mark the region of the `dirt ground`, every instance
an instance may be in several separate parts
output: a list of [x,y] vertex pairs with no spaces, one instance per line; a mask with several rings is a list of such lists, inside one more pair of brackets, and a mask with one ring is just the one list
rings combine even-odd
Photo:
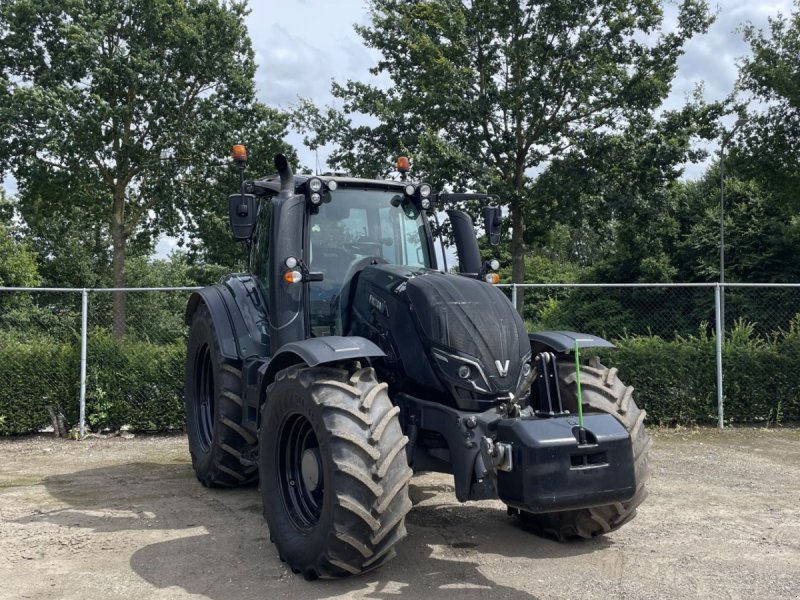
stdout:
[[212,600],[346,598],[499,598],[532,599],[569,598],[800,598],[800,429],[687,430],[654,433],[650,495],[634,521],[613,534],[590,541],[562,544],[533,536],[516,525],[498,501],[460,505],[454,498],[451,477],[425,474],[414,478],[411,491],[415,506],[408,518],[409,537],[399,548],[398,557],[381,570],[350,580],[308,583],[287,569],[268,540],[256,489],[207,490],[194,479],[184,436],[143,436],[70,442],[46,437],[0,440],[0,598],[115,599],[207,598]]

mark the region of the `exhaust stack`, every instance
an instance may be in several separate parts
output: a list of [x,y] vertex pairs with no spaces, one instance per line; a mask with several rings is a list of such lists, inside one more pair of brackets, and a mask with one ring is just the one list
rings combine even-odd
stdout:
[[295,182],[292,170],[288,160],[284,154],[278,154],[275,156],[274,163],[276,168],[280,176],[281,182],[281,192],[287,192],[294,193],[295,186]]

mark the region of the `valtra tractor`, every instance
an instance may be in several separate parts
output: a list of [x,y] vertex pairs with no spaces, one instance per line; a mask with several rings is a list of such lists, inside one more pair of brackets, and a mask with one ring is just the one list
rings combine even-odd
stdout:
[[[308,579],[352,576],[378,567],[395,555],[395,546],[406,536],[405,518],[412,506],[408,491],[413,472],[432,471],[452,474],[458,501],[499,498],[530,530],[559,539],[588,538],[614,530],[631,520],[646,494],[648,436],[630,387],[595,359],[575,360],[582,350],[613,345],[597,336],[563,331],[527,332],[523,321],[504,294],[490,283],[498,265],[482,262],[471,216],[454,207],[465,200],[484,201],[483,226],[493,245],[499,243],[500,211],[485,194],[433,193],[430,185],[406,180],[407,162],[398,161],[401,180],[365,180],[340,175],[294,176],[285,156],[275,157],[276,176],[244,181],[245,148],[237,145],[233,156],[240,168],[241,192],[228,197],[233,238],[249,244],[249,273],[232,275],[191,295],[185,315],[189,332],[185,387],[186,422],[195,476],[205,486],[238,486],[258,482],[270,536],[281,559]],[[458,274],[438,270],[430,219],[447,210],[457,251]]]

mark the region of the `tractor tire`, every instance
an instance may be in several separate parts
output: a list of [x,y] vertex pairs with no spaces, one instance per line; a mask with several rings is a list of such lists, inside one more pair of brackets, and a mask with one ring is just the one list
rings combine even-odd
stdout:
[[198,480],[206,487],[234,487],[255,482],[258,476],[257,465],[241,458],[253,451],[257,442],[256,437],[240,426],[243,406],[240,363],[221,358],[218,339],[208,308],[202,303],[193,315],[188,341],[185,375],[185,395],[186,427],[192,464]]
[[408,465],[404,449],[409,439],[402,433],[398,417],[399,409],[393,406],[387,393],[387,385],[377,380],[373,368],[360,368],[351,375],[343,369],[294,365],[277,373],[275,382],[268,387],[262,412],[259,442],[260,484],[265,519],[281,559],[307,579],[344,577],[358,574],[377,568],[395,555],[394,546],[406,536],[405,517],[412,506],[407,489],[412,472]]
[[[644,426],[646,412],[638,407],[632,397],[634,386],[627,386],[617,378],[617,369],[604,367],[596,357],[583,362],[581,368],[581,386],[584,412],[604,412],[612,415],[624,425],[631,436],[635,468],[636,492],[631,500],[592,508],[540,514],[520,512],[519,517],[525,526],[541,535],[563,541],[573,538],[592,538],[615,530],[634,518],[637,508],[647,496],[645,483],[649,475],[648,455],[651,439]],[[576,371],[574,362],[565,361],[557,366],[563,406],[573,414],[577,413]]]

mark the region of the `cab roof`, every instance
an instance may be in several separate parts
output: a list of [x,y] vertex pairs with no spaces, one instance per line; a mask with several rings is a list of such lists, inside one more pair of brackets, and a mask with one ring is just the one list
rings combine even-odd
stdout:
[[[380,189],[388,191],[395,191],[402,192],[407,184],[412,182],[407,181],[385,180],[356,178],[347,176],[329,175],[295,175],[295,193],[301,191],[306,182],[311,178],[317,178],[325,182],[330,181],[334,181],[342,188],[361,188]],[[280,190],[281,184],[279,175],[272,175],[264,178],[252,181],[253,186],[261,189],[278,193]]]

